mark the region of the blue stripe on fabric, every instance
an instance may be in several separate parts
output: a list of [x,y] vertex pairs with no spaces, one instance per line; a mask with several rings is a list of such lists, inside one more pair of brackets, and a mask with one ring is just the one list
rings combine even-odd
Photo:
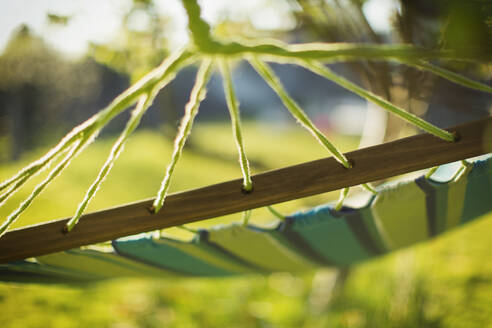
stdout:
[[462,224],[468,222],[485,214],[492,210],[492,159],[480,161],[473,163],[473,167],[467,176],[468,183],[466,189],[464,205],[461,221]]

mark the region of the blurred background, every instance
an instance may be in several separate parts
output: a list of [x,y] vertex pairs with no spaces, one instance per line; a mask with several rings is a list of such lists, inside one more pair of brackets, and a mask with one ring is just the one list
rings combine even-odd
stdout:
[[[491,247],[492,215],[438,239],[340,272],[326,269],[297,276],[286,273],[225,279],[147,280],[120,280],[85,286],[52,286],[0,284],[0,321],[3,327],[219,327],[492,327],[492,274]],[[87,119],[164,59],[170,52],[188,43],[185,13],[179,0],[71,1],[0,0],[0,181],[5,179],[47,150],[76,125]],[[390,0],[259,0],[239,2],[208,0],[200,2],[203,18],[213,26],[213,34],[220,39],[272,37],[288,42],[332,42],[409,43],[424,47],[453,49],[485,60],[476,62],[447,62],[438,64],[490,85],[492,80],[492,2],[481,0],[400,1]],[[172,142],[195,76],[196,67],[188,67],[159,94],[88,210],[95,210],[155,196],[172,151]],[[492,96],[461,87],[433,75],[390,62],[355,61],[331,66],[334,70],[375,93],[443,128],[491,115]],[[278,64],[272,65],[286,87],[322,131],[345,152],[417,133],[413,128],[349,92],[298,67]],[[306,131],[296,124],[277,97],[248,64],[237,61],[233,77],[241,107],[246,150],[254,173],[320,158],[329,155]],[[182,159],[173,178],[172,191],[184,190],[239,177],[240,171],[219,75],[213,76]],[[129,116],[126,112],[115,119],[95,142],[39,198],[16,223],[16,227],[71,215],[104,161],[111,146]],[[338,195],[329,193],[281,204],[275,207],[284,214],[333,200]],[[35,179],[0,209],[1,218],[14,209],[39,179]],[[252,224],[271,225],[276,221],[265,209],[253,210]],[[240,213],[190,225],[196,227],[240,221]],[[170,228],[166,233],[185,240],[193,235]]]

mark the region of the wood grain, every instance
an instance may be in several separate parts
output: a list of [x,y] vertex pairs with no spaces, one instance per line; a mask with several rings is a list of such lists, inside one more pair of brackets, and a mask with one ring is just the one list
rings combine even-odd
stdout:
[[197,189],[173,194],[167,197],[165,205],[158,214],[151,214],[148,210],[152,203],[152,199],[138,202],[84,215],[72,232],[65,234],[63,230],[68,218],[10,231],[0,238],[0,263],[7,262],[50,253],[148,231],[180,225],[299,198],[373,181],[486,153],[484,142],[486,128],[492,128],[492,117],[448,129],[459,134],[459,141],[450,143],[427,134],[423,134],[372,147],[350,152],[345,154],[354,166],[350,169],[345,169],[332,157],[267,172],[253,176],[254,190],[247,195],[241,191],[242,178]]

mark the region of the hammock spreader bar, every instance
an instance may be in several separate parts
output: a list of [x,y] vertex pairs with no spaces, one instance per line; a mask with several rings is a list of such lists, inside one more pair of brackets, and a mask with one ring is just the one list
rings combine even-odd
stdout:
[[477,121],[448,129],[459,137],[456,142],[447,142],[428,134],[422,134],[379,145],[358,150],[345,154],[354,167],[348,169],[344,168],[332,157],[266,172],[253,176],[254,190],[250,193],[242,193],[242,179],[238,179],[184,192],[176,193],[168,196],[164,207],[157,215],[151,212],[152,199],[88,214],[82,217],[79,224],[69,233],[63,232],[68,218],[10,231],[0,238],[0,264],[110,240],[143,232],[166,228],[260,207],[382,179],[487,153],[485,146],[485,138],[488,129],[492,129],[492,117]]

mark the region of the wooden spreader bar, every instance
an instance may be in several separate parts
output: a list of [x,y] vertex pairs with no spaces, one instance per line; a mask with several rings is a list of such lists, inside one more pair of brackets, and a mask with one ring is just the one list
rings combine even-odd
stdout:
[[153,200],[149,199],[84,215],[71,233],[63,233],[67,218],[10,231],[0,238],[0,263],[18,260],[110,240],[138,233],[180,225],[286,201],[374,181],[479,155],[486,153],[485,142],[487,129],[492,130],[492,117],[448,129],[458,135],[458,141],[450,143],[428,134],[422,134],[375,146],[346,153],[347,157],[354,166],[350,169],[346,169],[332,157],[270,171],[253,176],[254,190],[247,194],[242,191],[242,178],[201,188],[173,194],[168,196],[162,209],[158,214],[152,214],[149,210]]

